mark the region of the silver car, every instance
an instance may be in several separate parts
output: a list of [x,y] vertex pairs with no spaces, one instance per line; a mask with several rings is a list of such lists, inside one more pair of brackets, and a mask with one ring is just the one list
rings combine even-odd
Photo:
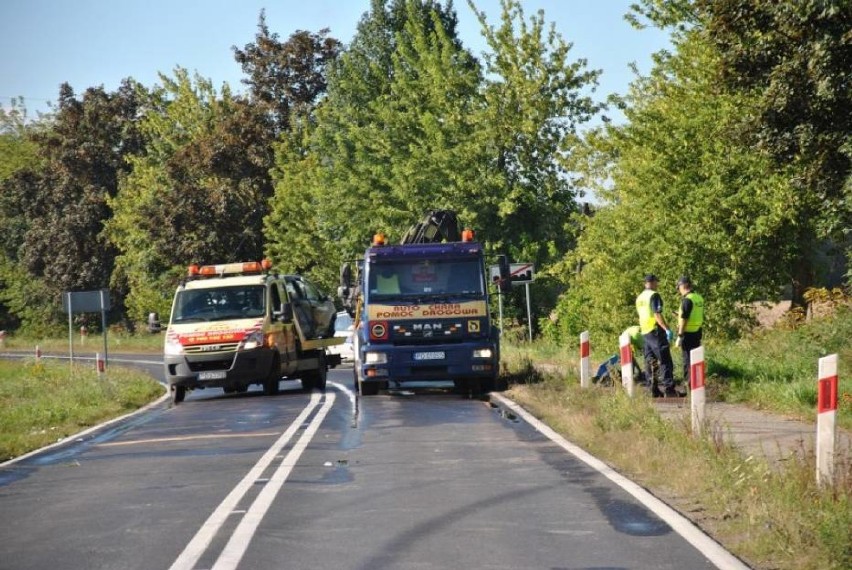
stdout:
[[329,354],[336,354],[340,355],[342,361],[348,361],[350,362],[354,360],[353,338],[354,332],[354,320],[346,311],[337,313],[334,325],[335,330],[334,337],[343,337],[347,340],[342,344],[334,345],[328,348]]

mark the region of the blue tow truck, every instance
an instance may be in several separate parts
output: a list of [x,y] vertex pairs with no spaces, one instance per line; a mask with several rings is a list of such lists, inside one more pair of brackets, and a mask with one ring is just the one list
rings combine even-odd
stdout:
[[[404,387],[406,383],[439,382],[451,381],[460,390],[478,394],[494,390],[499,373],[499,331],[491,317],[483,244],[474,241],[471,229],[459,232],[455,213],[448,211],[433,211],[409,230],[399,245],[386,244],[383,234],[377,234],[358,265],[354,279],[351,264],[343,264],[339,294],[355,320],[354,357],[354,383],[361,396],[374,395],[381,389]],[[507,260],[501,256],[501,276],[497,286],[509,285]]]

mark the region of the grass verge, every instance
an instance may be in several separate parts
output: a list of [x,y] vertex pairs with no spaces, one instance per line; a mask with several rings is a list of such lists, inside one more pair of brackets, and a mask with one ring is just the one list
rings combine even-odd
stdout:
[[[674,426],[660,417],[647,397],[628,398],[621,390],[598,388],[580,390],[573,375],[569,383],[562,374],[541,373],[540,368],[532,377],[538,381],[513,385],[506,394],[566,437],[649,489],[696,523],[730,550],[758,569],[839,569],[852,567],[852,502],[850,498],[852,475],[849,458],[839,462],[846,467],[837,474],[837,487],[821,490],[814,482],[813,457],[787,464],[783,469],[771,468],[766,461],[753,457],[744,458],[739,452],[725,444],[719,430],[708,429],[706,438],[692,438],[688,425]],[[509,361],[508,372],[515,381],[524,378],[532,365],[524,357]]]
[[[791,327],[762,330],[748,337],[732,342],[725,342],[710,338],[705,344],[705,356],[707,363],[707,385],[709,397],[714,400],[739,403],[808,421],[816,421],[818,359],[829,354],[838,354],[839,392],[836,420],[839,427],[852,430],[852,307],[840,306],[830,315]],[[579,340],[576,346],[559,347],[545,341],[536,341],[532,343],[505,344],[500,348],[506,360],[528,359],[546,370],[558,370],[578,378]],[[599,364],[618,352],[618,339],[600,339],[593,336],[591,360],[593,374]],[[673,349],[675,376],[679,376],[681,369],[680,349]]]
[[159,397],[164,389],[149,376],[138,371],[111,366],[101,379],[91,366],[70,368],[68,364],[32,360],[28,361],[0,361],[0,461],[4,461],[70,436],[88,427],[132,411]]
[[[44,352],[68,352],[71,341],[75,352],[79,351],[88,353],[103,352],[104,343],[102,335],[89,334],[85,338],[75,331],[70,342],[68,337],[38,338],[9,335],[4,340],[0,349],[6,349],[16,351],[31,351],[34,355],[36,345]],[[124,332],[107,333],[107,348],[109,352],[163,353],[164,333],[158,334],[152,334],[144,333],[132,334]]]

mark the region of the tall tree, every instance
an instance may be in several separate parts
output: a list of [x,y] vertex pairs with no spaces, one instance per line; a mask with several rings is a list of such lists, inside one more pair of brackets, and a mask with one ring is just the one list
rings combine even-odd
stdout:
[[250,87],[250,96],[254,104],[261,107],[270,114],[277,133],[288,131],[292,112],[302,112],[312,107],[327,88],[327,69],[337,56],[341,47],[340,41],[328,36],[329,30],[325,28],[316,33],[300,30],[296,31],[284,42],[279,41],[279,34],[271,33],[266,23],[265,12],[261,10],[255,42],[241,48],[233,47],[235,58],[247,76],[242,82]]
[[741,116],[739,138],[769,156],[775,169],[787,171],[798,194],[790,206],[798,211],[797,234],[792,237],[798,245],[798,253],[787,266],[795,303],[804,304],[804,290],[816,283],[819,271],[817,250],[829,242],[846,244],[847,259],[852,251],[852,180],[852,112],[852,90],[849,86],[852,55],[852,10],[847,0],[780,2],[769,0],[644,0],[638,10],[658,25],[693,29],[705,35],[721,56],[716,66],[717,80],[727,91],[747,95],[755,101],[752,114]]
[[[412,0],[376,1],[360,23],[353,41],[331,70],[328,96],[317,109],[315,125],[309,124],[278,150],[277,198],[267,225],[272,255],[287,258],[296,270],[322,271],[326,282],[334,280],[334,270],[321,269],[329,260],[352,257],[364,248],[373,232],[381,230],[395,240],[429,208],[457,209],[463,222],[472,225],[492,248],[513,248],[513,253],[532,256],[531,261],[545,260],[565,240],[563,223],[574,206],[573,194],[556,159],[562,156],[565,136],[595,108],[580,92],[596,75],[582,72],[583,62],[568,62],[569,45],[545,29],[542,15],[525,22],[519,3],[506,1],[501,27],[493,31],[482,22],[496,53],[486,81],[481,65],[462,45],[456,34],[456,16],[450,4]],[[315,242],[329,238],[335,243],[334,252],[299,247],[295,253],[288,246],[296,240]],[[297,235],[301,227],[293,223],[309,213],[311,236]],[[277,239],[269,233],[275,227],[279,231]]]
[[115,214],[109,226],[109,236],[121,252],[113,279],[129,288],[127,304],[132,318],[141,319],[150,311],[167,312],[173,286],[186,266],[193,262],[214,263],[226,260],[259,259],[263,253],[262,223],[272,191],[267,169],[270,161],[268,131],[263,113],[243,99],[232,96],[226,84],[218,94],[209,81],[198,76],[191,78],[186,70],[177,68],[174,79],[161,75],[162,85],[151,89],[139,127],[147,139],[146,152],[129,160],[133,170],[122,182],[120,192],[112,202]]
[[716,81],[717,52],[701,33],[693,29],[675,36],[675,52],[671,57],[659,56],[651,76],[635,81],[626,102],[627,125],[600,128],[587,136],[584,152],[575,154],[574,169],[585,177],[582,182],[595,190],[601,202],[593,216],[583,218],[584,229],[576,251],[566,258],[562,271],[572,275],[570,289],[560,304],[558,333],[572,337],[585,327],[614,336],[635,320],[634,300],[641,288],[643,273],[660,275],[661,293],[669,308],[676,305],[674,283],[679,275],[689,273],[708,301],[707,328],[715,332],[733,332],[749,301],[777,296],[787,268],[796,251],[797,212],[789,206],[796,198],[785,171],[773,171],[770,160],[735,139],[743,117],[754,111],[756,102],[746,95],[726,93]]
[[[266,220],[270,255],[291,270],[308,273],[328,287],[336,281],[336,261],[349,258],[362,250],[375,230],[398,236],[426,209],[458,204],[457,193],[468,172],[470,137],[469,115],[477,96],[480,69],[468,52],[462,50],[455,34],[455,15],[432,1],[395,0],[386,7],[385,2],[373,1],[372,11],[363,17],[351,45],[331,68],[328,93],[311,121],[305,121],[278,150],[278,179],[272,215]],[[292,247],[310,242],[311,247]]]
[[22,100],[13,98],[9,108],[0,108],[0,181],[4,180],[16,171],[22,168],[33,165],[37,158],[37,147],[30,135],[37,127],[28,123],[27,109]]
[[[11,306],[22,306],[20,288],[31,287],[32,280],[40,280],[46,292],[36,303],[57,310],[61,291],[101,288],[108,286],[116,252],[103,235],[104,225],[112,213],[106,201],[117,192],[119,179],[128,168],[126,158],[140,151],[141,139],[135,125],[139,105],[137,84],[126,79],[115,93],[108,93],[102,88],[88,88],[79,99],[67,83],[61,87],[56,112],[49,128],[37,131],[32,137],[38,148],[39,165],[21,169],[2,183],[3,207],[2,218],[15,221],[15,231],[4,242],[9,270],[3,276],[5,287],[3,294]],[[42,324],[25,321],[25,325],[38,326]]]

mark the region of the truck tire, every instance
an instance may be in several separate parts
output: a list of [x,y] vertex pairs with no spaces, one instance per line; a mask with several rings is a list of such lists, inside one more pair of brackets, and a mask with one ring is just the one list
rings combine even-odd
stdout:
[[172,402],[176,405],[184,401],[186,393],[186,387],[178,385],[179,386],[173,386],[172,391]]
[[278,394],[281,375],[279,355],[276,353],[273,358],[271,367],[267,377],[262,383],[264,395],[270,396]]
[[319,350],[317,355],[318,365],[317,369],[305,373],[302,377],[302,385],[304,391],[310,391],[316,388],[322,391],[326,391],[328,368],[326,354],[324,350]]
[[378,394],[380,387],[380,382],[367,382],[359,381],[359,394],[362,396],[373,396]]

